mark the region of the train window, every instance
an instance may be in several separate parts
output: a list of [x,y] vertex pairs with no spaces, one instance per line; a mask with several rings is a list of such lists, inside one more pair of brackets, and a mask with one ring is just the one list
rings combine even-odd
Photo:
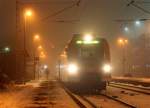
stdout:
[[97,51],[93,48],[82,48],[80,52],[81,53],[81,57],[86,58],[88,58],[93,57],[97,55],[96,52]]

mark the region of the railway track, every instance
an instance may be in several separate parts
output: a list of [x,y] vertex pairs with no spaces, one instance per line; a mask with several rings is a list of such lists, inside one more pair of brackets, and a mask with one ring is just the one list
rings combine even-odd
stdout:
[[115,101],[120,103],[130,108],[137,108],[137,107],[124,101],[113,97],[105,94],[100,94],[103,96]]
[[64,86],[64,88],[66,92],[72,99],[80,108],[101,108],[99,107],[89,100],[83,96],[79,95],[76,95],[70,91],[66,88]]
[[150,95],[150,89],[148,88],[146,88],[135,86],[123,84],[118,83],[110,82],[108,86],[112,87],[119,88],[127,90],[136,92],[148,95]]
[[[126,92],[125,93],[121,93],[122,90],[118,88],[108,87],[107,92],[102,92],[98,94],[93,94],[95,93],[89,94],[77,94],[73,92],[69,91],[71,90],[67,88],[62,84],[60,84],[61,86],[61,88],[63,88],[67,94],[67,95],[71,96],[68,99],[70,103],[73,102],[74,105],[78,108],[107,108],[111,107],[112,106],[115,108],[141,108],[141,104],[137,103],[140,102],[132,99],[137,98],[143,96],[149,97],[146,95],[135,95],[131,97],[131,95]],[[53,101],[50,101],[51,96],[48,91],[54,87],[52,86],[56,86],[55,85],[51,84],[48,83],[50,82],[45,82],[40,85],[40,86],[35,89],[36,91],[34,95],[33,96],[33,102],[26,107],[24,108],[49,108],[47,107],[52,106],[52,107],[56,104],[54,103],[50,103]],[[61,100],[64,102],[65,102],[65,100]],[[71,105],[73,104],[69,104]],[[107,106],[109,105],[109,107]],[[148,101],[148,98],[147,99]]]
[[122,83],[110,82],[110,84],[122,85],[125,86],[129,87],[136,88],[143,90],[150,90],[150,88],[146,87],[141,87],[133,85],[125,84],[127,83]]
[[[64,88],[65,90],[68,94],[73,100],[80,108],[101,108],[101,105],[98,105],[93,102],[95,101],[91,101],[93,100],[87,98],[86,96],[82,95],[78,95],[73,93],[66,88]],[[104,94],[100,94],[95,96],[103,96],[107,98],[109,100],[115,101],[116,102],[128,108],[137,108],[137,107],[126,102],[122,100],[114,98],[114,97]]]

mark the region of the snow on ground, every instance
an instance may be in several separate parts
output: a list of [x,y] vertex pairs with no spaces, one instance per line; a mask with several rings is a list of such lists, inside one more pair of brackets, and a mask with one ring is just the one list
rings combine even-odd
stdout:
[[127,108],[127,107],[117,102],[107,98],[103,96],[87,96],[88,99],[95,103],[95,104],[100,106],[100,108]]
[[62,89],[58,84],[56,89],[55,87],[55,99],[53,99],[54,104],[55,103],[53,108],[78,108],[78,107],[74,102],[64,90],[65,89]]
[[8,90],[0,92],[0,108],[22,108],[31,101],[32,92],[34,88],[32,85],[31,85],[25,84],[27,85],[17,85],[9,88]]
[[118,88],[111,87],[107,87],[107,94],[110,95],[114,96],[118,96],[119,99],[124,100],[124,101],[136,106],[138,107],[136,108],[150,108],[150,103],[149,99],[150,101],[150,96],[148,95],[143,94],[141,93],[133,92],[131,91]]
[[78,106],[76,104],[69,96],[57,81],[50,81],[52,82],[48,85],[51,86],[47,89],[42,90],[42,89],[38,92],[44,93],[42,92],[47,93],[48,93],[48,101],[47,99],[44,101],[42,102],[46,103],[44,102],[48,103],[48,108],[78,108]]
[[150,83],[150,78],[141,78],[129,77],[111,77],[114,79],[119,79],[130,80],[142,82]]
[[[38,107],[42,105],[38,104],[34,104],[40,102],[47,103],[44,105],[48,108],[78,108],[78,107],[74,102],[64,90],[61,86],[57,81],[50,81],[54,83],[49,83],[50,87],[42,89],[40,88],[40,84],[44,81],[41,81],[37,82],[33,81],[31,82],[30,82],[25,85],[16,85],[12,87],[9,88],[9,89],[2,92],[1,90],[0,95],[0,108],[23,108],[32,107]],[[34,100],[38,93],[43,93],[48,94],[46,99],[41,101],[36,101]]]

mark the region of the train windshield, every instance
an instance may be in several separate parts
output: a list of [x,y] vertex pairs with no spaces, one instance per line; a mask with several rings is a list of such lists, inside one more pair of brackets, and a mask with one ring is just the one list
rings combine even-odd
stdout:
[[83,58],[88,59],[94,59],[95,58],[96,60],[97,57],[102,58],[103,52],[102,54],[103,51],[101,47],[102,46],[97,45],[99,46],[95,45],[90,46],[92,45],[88,46],[82,46],[79,50],[79,57],[85,59]]

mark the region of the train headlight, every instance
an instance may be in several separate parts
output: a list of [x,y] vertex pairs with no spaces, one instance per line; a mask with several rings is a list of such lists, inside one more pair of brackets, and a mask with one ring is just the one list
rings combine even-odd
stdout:
[[79,67],[75,64],[69,64],[68,66],[68,70],[69,74],[73,75],[77,74],[78,68]]
[[103,67],[103,71],[106,73],[110,73],[110,72],[112,68],[109,64],[105,64]]
[[84,41],[88,42],[92,41],[93,38],[91,34],[86,34],[84,37]]

